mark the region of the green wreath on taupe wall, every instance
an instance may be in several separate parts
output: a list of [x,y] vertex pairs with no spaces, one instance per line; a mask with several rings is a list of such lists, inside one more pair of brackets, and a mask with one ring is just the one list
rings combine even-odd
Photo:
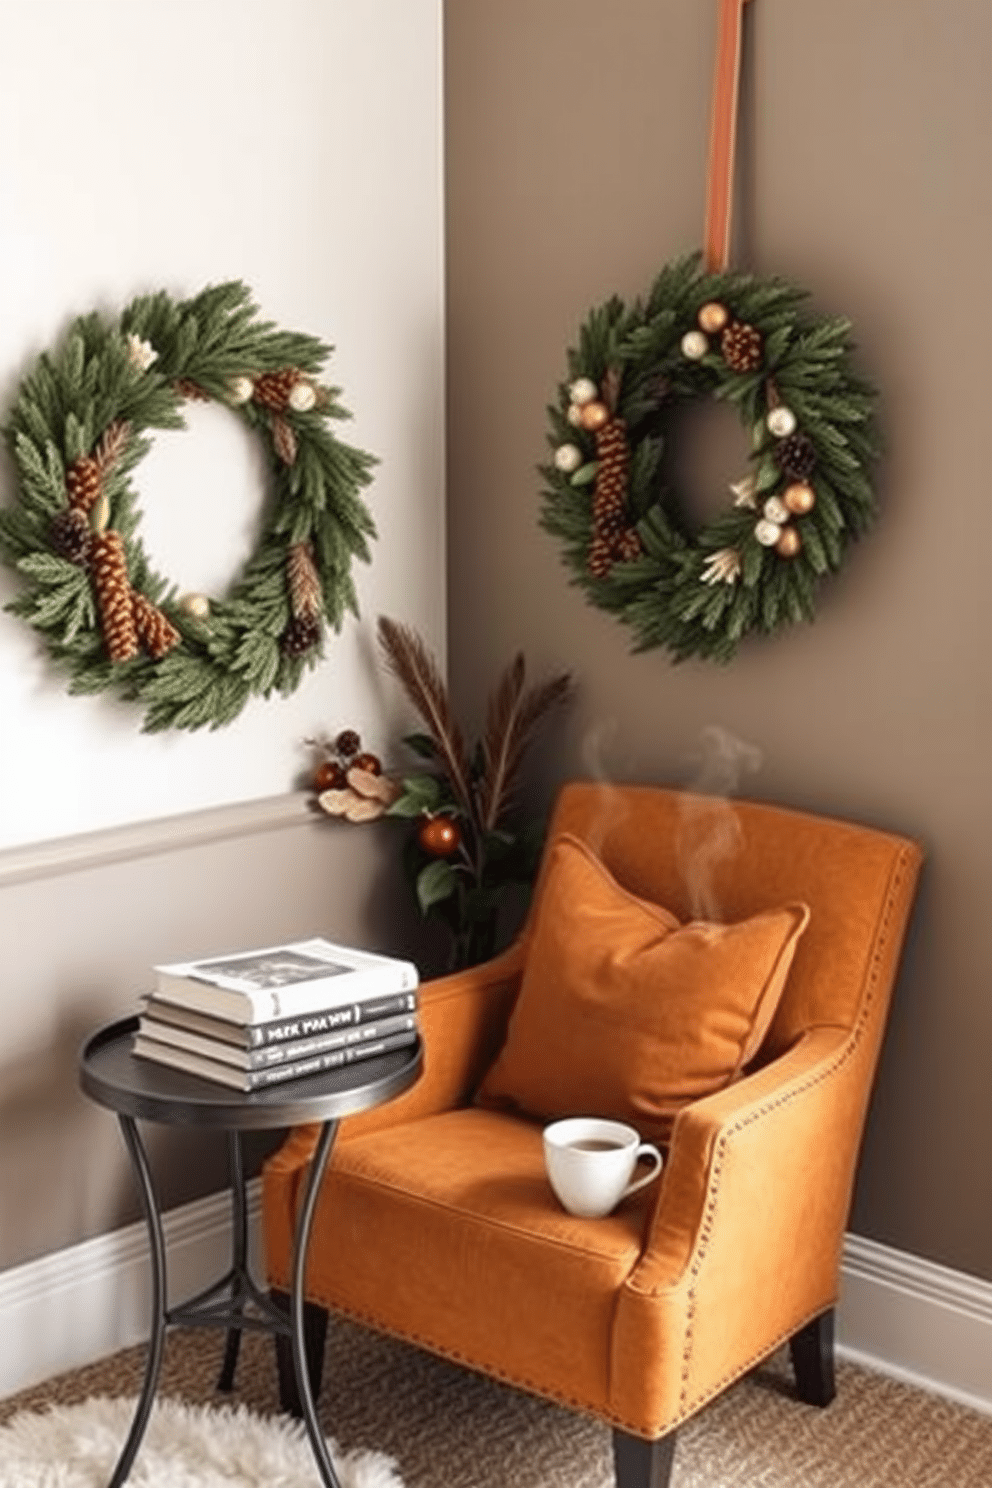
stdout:
[[[351,560],[369,560],[374,523],[359,493],[370,480],[375,458],[334,438],[328,421],[348,418],[335,389],[317,380],[331,348],[311,336],[281,330],[261,320],[246,285],[236,281],[209,287],[181,303],[162,292],[136,298],[113,324],[94,313],[75,320],[58,352],[42,354],[20,385],[4,431],[18,477],[14,502],[0,511],[0,552],[19,574],[21,590],[7,608],[35,627],[52,658],[68,673],[70,693],[110,692],[144,706],[143,730],[215,728],[234,720],[251,696],[289,695],[321,656],[328,626],[339,631],[346,611],[358,612]],[[147,430],[184,427],[180,408],[185,399],[213,399],[230,408],[263,440],[271,471],[270,488],[255,549],[223,598],[183,594],[153,571],[139,537],[140,509],[130,476],[150,447]]]
[[[843,318],[802,315],[804,292],[784,282],[733,272],[702,272],[696,255],[664,267],[645,301],[628,306],[617,297],[594,309],[583,324],[555,405],[549,408],[551,461],[540,469],[545,482],[540,524],[563,544],[563,559],[589,600],[631,627],[635,650],[665,646],[677,661],[693,656],[727,662],[746,635],[813,619],[815,594],[822,578],[840,567],[847,545],[865,531],[876,513],[869,468],[877,452],[872,423],[874,390],[851,371],[851,324]],[[733,503],[697,532],[689,532],[662,474],[663,423],[680,404],[713,396],[734,404],[751,439],[751,467],[731,488]]]

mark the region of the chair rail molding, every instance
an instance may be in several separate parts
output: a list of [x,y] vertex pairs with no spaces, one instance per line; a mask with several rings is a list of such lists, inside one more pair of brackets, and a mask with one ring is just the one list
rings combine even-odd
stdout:
[[299,791],[214,807],[0,849],[0,888],[35,879],[65,875],[80,870],[186,848],[298,825],[315,819],[306,792]]
[[[849,1233],[845,1243],[838,1322],[839,1356],[992,1416],[992,1385],[987,1362],[992,1355],[992,1284]],[[0,1273],[0,1399],[148,1338],[150,1270],[146,1227],[140,1222]],[[227,1266],[230,1241],[230,1193],[226,1190],[169,1212],[163,1217],[171,1298],[177,1298],[204,1286]],[[260,1179],[248,1184],[250,1248],[258,1275],[260,1248]]]

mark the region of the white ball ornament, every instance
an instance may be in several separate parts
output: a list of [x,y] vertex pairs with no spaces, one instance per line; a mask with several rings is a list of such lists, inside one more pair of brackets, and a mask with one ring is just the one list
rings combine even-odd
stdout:
[[587,377],[582,377],[572,382],[569,388],[569,394],[571,402],[580,406],[595,400],[598,396],[598,389],[593,380]]
[[230,401],[237,406],[246,403],[253,397],[254,385],[252,379],[246,376],[239,376],[232,379],[229,385],[229,393]]
[[582,421],[582,410],[584,405],[574,402],[569,404],[567,412],[567,419],[570,425],[574,427],[581,427]]
[[797,425],[797,420],[793,411],[784,405],[779,405],[768,413],[766,421],[769,430],[776,438],[785,438],[795,432]]
[[781,537],[781,526],[777,523],[766,518],[758,521],[754,530],[755,539],[764,547],[774,547]]
[[709,349],[708,337],[701,330],[691,330],[683,336],[680,344],[683,355],[690,360],[700,360],[706,355]]
[[789,521],[790,512],[783,500],[773,495],[763,504],[763,514],[765,519],[780,526]]
[[563,444],[556,449],[554,455],[554,466],[564,474],[570,474],[578,470],[583,462],[583,456],[581,451],[575,444]]
[[303,412],[313,409],[317,400],[317,394],[313,384],[305,380],[301,380],[293,385],[288,396],[289,406],[296,411]]

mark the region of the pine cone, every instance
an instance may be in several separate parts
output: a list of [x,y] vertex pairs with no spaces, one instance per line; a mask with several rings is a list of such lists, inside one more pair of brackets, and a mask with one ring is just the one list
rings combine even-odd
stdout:
[[752,372],[761,366],[763,354],[763,339],[761,333],[754,327],[746,323],[734,321],[723,331],[721,339],[721,351],[725,361],[732,371],[739,373]]
[[104,476],[115,463],[126,445],[130,436],[130,424],[124,420],[116,420],[108,425],[94,451],[94,460],[100,475]]
[[181,641],[181,635],[164,614],[144,595],[137,591],[132,592],[132,608],[135,627],[138,638],[153,660],[158,660]]
[[290,392],[302,374],[295,368],[285,368],[280,370],[261,374],[255,380],[251,399],[256,403],[279,413],[287,406]]
[[88,519],[83,511],[70,507],[59,512],[53,519],[50,530],[50,539],[53,547],[60,556],[79,566],[85,566],[89,559],[91,534]]
[[87,514],[100,494],[102,482],[101,467],[93,457],[83,455],[76,460],[66,469],[66,485],[70,507]]
[[623,533],[616,545],[616,556],[619,561],[630,561],[639,556],[643,550],[640,538],[635,528],[629,526]]
[[337,736],[334,742],[334,746],[339,755],[346,759],[350,759],[360,751],[361,747],[360,735],[354,729],[344,729]]
[[319,618],[322,612],[322,593],[320,579],[314,560],[310,544],[304,542],[291,545],[287,557],[287,576],[292,614],[296,619]]
[[195,380],[187,378],[178,378],[172,384],[174,392],[182,398],[194,401],[211,401],[211,395]]
[[281,649],[287,657],[298,658],[304,655],[319,643],[321,635],[321,626],[319,618],[311,617],[292,617],[281,639]]
[[596,433],[597,470],[592,507],[593,525],[587,565],[593,577],[605,577],[615,561],[624,561],[637,555],[641,549],[640,540],[628,521],[626,504],[629,482],[630,452],[625,422],[615,416]]
[[127,572],[124,540],[115,529],[93,534],[91,540],[91,571],[105,644],[112,662],[126,661],[137,655],[139,647],[133,612],[131,588]]
[[790,480],[803,481],[811,474],[816,464],[815,448],[809,438],[801,432],[795,432],[777,441],[773,448],[773,457],[781,470]]
[[286,465],[292,465],[295,461],[297,450],[297,443],[296,436],[290,424],[280,414],[275,414],[270,419],[270,427],[272,436],[273,446],[276,452]]
[[624,510],[629,479],[630,453],[624,420],[612,417],[596,434],[597,470],[593,501],[594,523],[599,515],[615,509]]
[[587,566],[591,576],[597,578],[603,578],[607,576],[613,564],[611,545],[609,541],[594,534],[590,544],[587,560]]

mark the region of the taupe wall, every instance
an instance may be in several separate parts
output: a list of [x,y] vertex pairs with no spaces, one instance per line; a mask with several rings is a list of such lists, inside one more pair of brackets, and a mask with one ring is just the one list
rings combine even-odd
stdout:
[[740,780],[740,792],[906,830],[926,843],[929,860],[871,1115],[852,1226],[871,1238],[992,1279],[992,924],[990,886],[988,598],[992,549],[988,393],[992,6],[973,0],[752,0],[744,93],[739,266],[791,278],[810,289],[815,307],[854,319],[864,371],[881,387],[888,454],[880,474],[881,520],[822,596],[815,625],[749,644],[733,666],[671,665],[662,652],[631,657],[622,629],[570,589],[554,543],[539,530],[537,462],[546,456],[544,410],[565,370],[564,353],[589,307],[612,293],[636,296],[665,261],[700,243],[716,0],[459,0],[446,6],[446,65],[449,441],[449,652],[453,689],[465,713],[478,716],[489,680],[517,646],[538,670],[573,667],[581,688],[563,753],[548,766],[549,781],[575,773],[682,783],[696,778],[702,732],[712,724],[761,751],[763,765]]

